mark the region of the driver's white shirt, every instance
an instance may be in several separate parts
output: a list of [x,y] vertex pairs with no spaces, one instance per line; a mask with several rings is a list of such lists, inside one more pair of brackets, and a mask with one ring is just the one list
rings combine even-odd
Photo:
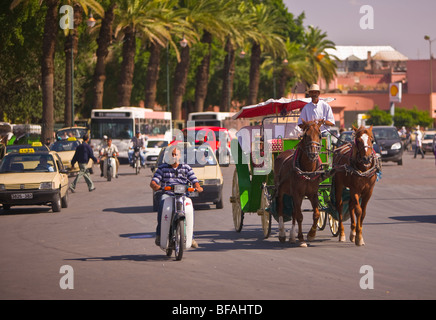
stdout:
[[[305,105],[301,111],[300,116],[298,120],[298,125],[302,124],[302,118],[306,121],[310,121],[322,119],[330,121],[334,126],[335,122],[332,110],[329,104],[324,101],[320,99],[316,105],[312,102]],[[322,132],[327,130],[329,126],[322,125],[321,130]]]

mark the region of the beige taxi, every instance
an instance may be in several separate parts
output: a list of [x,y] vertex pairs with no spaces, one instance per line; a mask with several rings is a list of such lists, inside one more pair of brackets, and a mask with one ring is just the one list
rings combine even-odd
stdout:
[[[50,146],[50,150],[57,152],[61,159],[64,167],[68,172],[71,175],[78,173],[80,169],[77,162],[75,164],[73,168],[71,165],[71,161],[75,153],[76,148],[83,142],[80,141],[75,137],[71,137],[65,140],[59,140],[54,143]],[[93,173],[93,161],[94,160],[90,159],[87,167],[90,173]]]
[[59,212],[63,208],[68,207],[68,176],[66,171],[58,154],[53,151],[36,151],[32,148],[23,148],[5,155],[0,164],[0,200],[3,210],[9,210],[11,206],[28,205],[47,205],[51,206],[53,212]]
[[83,136],[88,133],[89,135],[89,129],[85,127],[65,127],[61,129],[59,129],[56,133],[56,139],[59,140],[66,140],[73,137],[77,139],[78,141],[82,141],[83,140]]

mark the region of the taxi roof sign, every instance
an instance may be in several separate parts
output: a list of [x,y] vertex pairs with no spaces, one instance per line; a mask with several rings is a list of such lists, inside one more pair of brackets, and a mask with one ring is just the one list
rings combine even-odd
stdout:
[[77,141],[76,137],[70,137],[66,140],[69,141]]
[[42,143],[39,141],[35,142],[32,142],[32,147],[42,147]]
[[33,153],[36,151],[32,148],[21,148],[20,150],[19,148],[19,153]]

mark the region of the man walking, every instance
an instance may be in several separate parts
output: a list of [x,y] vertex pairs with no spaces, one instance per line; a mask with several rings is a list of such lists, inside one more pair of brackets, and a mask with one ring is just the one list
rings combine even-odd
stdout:
[[72,168],[77,161],[79,166],[80,171],[73,182],[70,186],[70,189],[74,194],[76,186],[78,180],[83,176],[88,186],[89,192],[95,190],[94,184],[90,177],[89,173],[87,170],[87,166],[89,159],[93,159],[94,163],[99,163],[99,161],[94,157],[93,152],[91,148],[88,143],[89,139],[89,135],[85,134],[83,137],[83,143],[79,145],[76,149],[75,153],[71,161]]

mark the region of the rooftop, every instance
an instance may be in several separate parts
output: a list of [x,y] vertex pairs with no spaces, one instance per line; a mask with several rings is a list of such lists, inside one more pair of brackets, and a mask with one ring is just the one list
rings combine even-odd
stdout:
[[328,54],[336,56],[340,60],[345,60],[347,59],[356,61],[357,60],[367,60],[368,52],[371,52],[371,57],[377,60],[392,61],[401,61],[408,60],[408,58],[394,49],[393,47],[389,46],[336,46],[336,49],[325,49]]

